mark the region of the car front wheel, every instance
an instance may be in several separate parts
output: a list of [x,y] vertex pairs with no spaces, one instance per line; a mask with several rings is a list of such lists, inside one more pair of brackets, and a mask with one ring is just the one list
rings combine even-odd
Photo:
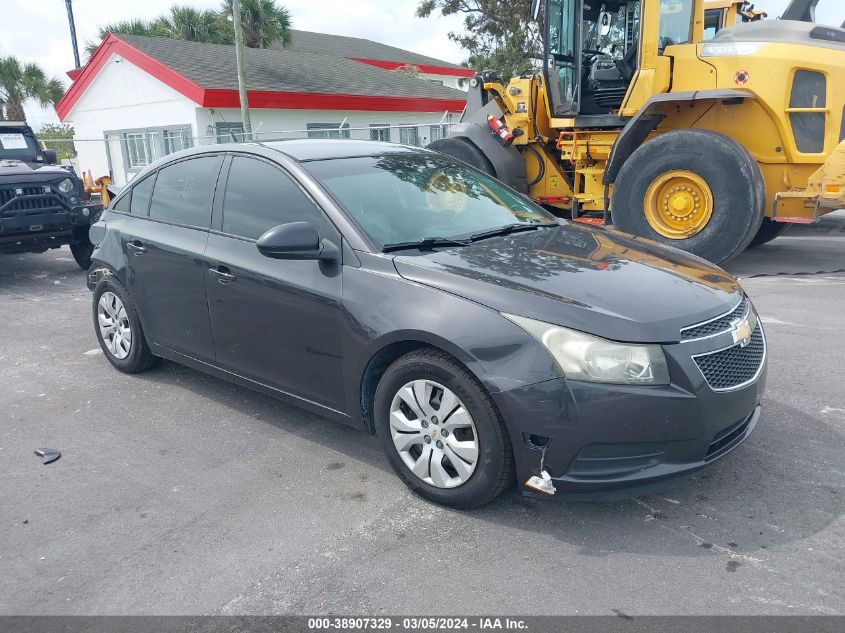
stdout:
[[425,498],[450,507],[469,508],[480,506],[494,499],[512,480],[512,451],[505,427],[492,400],[474,376],[447,354],[436,350],[418,350],[400,358],[387,369],[378,386],[375,399],[375,422],[386,454],[393,468],[408,487]]

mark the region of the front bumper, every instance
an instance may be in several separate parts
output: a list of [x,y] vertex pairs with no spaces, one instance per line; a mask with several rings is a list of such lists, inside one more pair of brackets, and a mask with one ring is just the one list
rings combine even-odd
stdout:
[[652,387],[613,385],[568,381],[562,378],[498,393],[493,396],[509,428],[520,488],[525,493],[524,482],[533,475],[539,475],[541,459],[559,494],[586,494],[640,491],[689,475],[726,455],[748,438],[758,423],[761,413],[760,405],[766,382],[766,356],[753,380],[735,389],[716,391],[708,383],[694,358],[697,354],[719,348],[720,338],[710,340],[664,346],[673,381],[672,385]]
[[0,252],[11,253],[41,251],[78,240],[81,235],[87,235],[87,229],[97,219],[103,208],[101,204],[82,204],[72,207],[54,206],[23,211],[17,210],[0,214]]

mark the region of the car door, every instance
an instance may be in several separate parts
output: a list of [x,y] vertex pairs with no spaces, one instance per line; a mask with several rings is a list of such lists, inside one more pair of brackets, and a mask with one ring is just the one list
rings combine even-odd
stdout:
[[340,245],[340,235],[322,211],[291,175],[274,163],[258,157],[234,154],[224,170],[228,172],[225,189],[206,249],[208,300],[218,365],[250,379],[337,410],[344,410],[341,334],[342,265],[336,263],[308,260],[282,260],[265,257],[257,250],[256,241],[267,229],[287,222],[304,221],[312,223],[324,237]]
[[[149,342],[202,360],[214,360],[214,350],[207,304],[203,258],[208,236],[215,190],[224,155],[219,154],[194,157],[166,165],[146,181],[133,188],[132,197],[149,198],[149,208],[146,221],[134,222],[130,231],[123,234],[128,265],[127,284],[138,308]],[[140,206],[132,215],[143,212]]]

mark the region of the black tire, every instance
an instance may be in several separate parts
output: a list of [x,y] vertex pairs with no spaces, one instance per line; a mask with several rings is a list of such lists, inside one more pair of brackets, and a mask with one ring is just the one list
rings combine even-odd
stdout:
[[[473,375],[448,354],[434,349],[420,349],[403,356],[390,365],[380,380],[375,394],[374,413],[376,429],[390,464],[398,475],[412,491],[436,503],[455,508],[469,509],[489,503],[514,481],[512,447],[504,424],[492,399]],[[412,473],[401,457],[391,438],[390,421],[390,408],[394,397],[405,384],[420,379],[433,381],[451,390],[461,401],[475,424],[479,451],[475,469],[465,482],[455,488],[439,488],[424,481]]]
[[87,271],[91,265],[91,257],[94,250],[94,246],[86,237],[85,239],[70,243],[70,249],[74,259],[81,269]]
[[[146,341],[134,302],[131,296],[121,283],[112,276],[106,276],[98,284],[93,293],[93,319],[96,336],[105,356],[113,366],[121,372],[130,374],[140,372],[153,367],[160,359],[153,355]],[[109,348],[103,338],[98,319],[98,306],[101,296],[107,292],[111,292],[119,298],[126,312],[132,335],[128,355],[122,359],[118,358]]]
[[495,169],[493,168],[492,164],[478,147],[469,140],[459,137],[454,137],[450,138],[435,140],[427,146],[427,148],[445,154],[452,156],[470,165],[491,176],[496,177]]
[[[678,130],[661,135],[638,148],[625,163],[616,179],[612,201],[612,219],[615,228],[687,251],[718,264],[726,261],[743,251],[757,234],[764,216],[765,184],[758,164],[746,149],[724,135],[704,130]],[[692,172],[704,180],[710,188],[713,199],[713,211],[708,223],[696,234],[688,238],[674,239],[662,235],[653,229],[646,218],[644,211],[646,192],[653,181],[673,170],[684,170]]]
[[747,248],[754,248],[770,242],[788,230],[792,225],[788,223],[774,221],[769,218],[764,218],[762,223],[756,234],[749,244]]

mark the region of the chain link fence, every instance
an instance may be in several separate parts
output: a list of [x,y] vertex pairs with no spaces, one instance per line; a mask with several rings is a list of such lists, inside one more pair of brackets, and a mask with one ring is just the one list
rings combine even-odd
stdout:
[[435,140],[446,137],[449,129],[454,123],[433,122],[429,123],[394,125],[369,125],[365,127],[351,127],[345,123],[340,125],[314,124],[305,129],[285,130],[263,130],[259,127],[246,140],[242,125],[238,123],[218,124],[213,135],[193,136],[190,126],[182,126],[104,133],[105,138],[59,138],[41,139],[45,148],[55,150],[60,161],[73,167],[79,175],[89,177],[93,180],[107,175],[118,185],[124,185],[149,164],[166,155],[191,147],[240,142],[251,140],[262,142],[309,138],[369,140],[404,144],[423,147]]

